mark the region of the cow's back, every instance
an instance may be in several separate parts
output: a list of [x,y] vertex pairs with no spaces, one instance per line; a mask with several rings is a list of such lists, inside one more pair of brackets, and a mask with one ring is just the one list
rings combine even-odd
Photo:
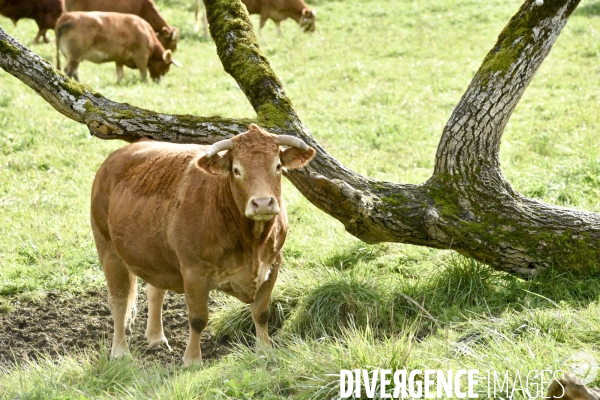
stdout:
[[61,15],[64,10],[63,0],[30,0],[26,1],[20,0],[0,0],[0,14],[12,19],[17,20],[24,18],[32,18],[39,24],[41,28],[53,28],[57,18]]
[[203,147],[195,145],[176,145],[148,140],[140,140],[122,148],[110,154],[97,171],[92,188],[92,212],[97,214],[96,222],[102,227],[107,228],[108,211],[111,198],[127,198],[134,202],[143,201],[150,199],[160,201],[174,201],[178,195],[178,191],[194,158]]
[[94,11],[113,12],[136,15],[150,23],[154,31],[160,31],[164,26],[168,26],[166,22],[160,15],[156,6],[152,0],[66,0],[66,11]]
[[193,160],[202,147],[194,145],[178,145],[142,140],[118,150],[111,154],[99,168],[93,183],[91,201],[91,221],[96,243],[101,243],[112,248],[129,267],[133,273],[154,285],[179,292],[183,290],[177,254],[171,243],[171,226],[176,220],[177,207],[182,195],[181,190],[186,185]]
[[262,0],[242,0],[243,4],[245,5],[248,10],[249,14],[260,14],[262,7]]
[[65,0],[66,11],[97,11],[116,12],[139,15],[141,12],[143,2],[147,2],[147,0],[129,0],[125,1],[121,0]]
[[138,52],[145,54],[152,54],[157,42],[154,33],[148,23],[135,15],[101,12],[66,12],[56,22],[57,40],[62,50],[68,58],[85,59],[95,62],[120,61],[129,66],[135,66],[133,59]]

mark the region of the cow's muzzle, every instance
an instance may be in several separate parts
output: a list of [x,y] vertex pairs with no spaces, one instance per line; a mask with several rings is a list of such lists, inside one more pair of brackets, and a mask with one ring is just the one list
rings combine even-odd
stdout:
[[272,196],[266,197],[255,197],[250,199],[247,204],[245,212],[246,216],[256,221],[267,221],[271,219],[280,212],[279,206],[276,198]]

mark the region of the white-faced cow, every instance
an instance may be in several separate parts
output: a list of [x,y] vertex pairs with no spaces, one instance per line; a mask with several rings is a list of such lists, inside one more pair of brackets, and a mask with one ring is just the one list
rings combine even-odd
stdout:
[[163,330],[161,315],[163,300],[167,290],[185,294],[189,316],[189,341],[183,357],[185,367],[201,361],[200,336],[207,323],[209,291],[215,289],[228,293],[249,304],[259,340],[270,345],[267,327],[270,297],[282,259],[281,253],[287,230],[287,218],[281,194],[281,175],[284,168],[301,168],[313,158],[315,150],[296,137],[272,135],[251,123],[249,131],[210,146],[171,144],[146,140],[137,141],[112,153],[98,170],[93,184],[91,203],[91,224],[99,256],[107,282],[109,303],[114,321],[114,336],[111,355],[117,357],[127,352],[125,326],[136,300],[136,276],[144,280],[149,304],[146,336],[151,347],[167,342]]
[[28,18],[34,19],[38,26],[39,30],[34,40],[37,44],[42,37],[45,43],[49,42],[46,36],[47,29],[53,29],[57,20],[64,11],[64,7],[63,0],[0,0],[0,14],[12,20],[15,25],[19,19]]
[[[279,34],[281,34],[280,23],[287,18],[291,18],[298,22],[304,32],[314,32],[315,28],[316,12],[308,7],[303,0],[242,0],[250,14],[260,14],[260,23],[259,30],[262,30],[268,18],[272,19],[275,23]],[[195,29],[199,31],[199,26],[198,13],[200,0],[196,0],[195,7]],[[203,17],[203,36],[207,38],[207,26],[206,11],[204,8]]]
[[95,11],[114,12],[137,15],[148,22],[152,27],[164,48],[174,51],[177,49],[177,44],[179,37],[179,32],[177,28],[169,26],[159,12],[153,0],[65,0],[66,11]]
[[123,65],[139,69],[142,79],[146,81],[146,73],[148,69],[152,80],[157,81],[168,72],[171,64],[180,65],[173,59],[171,50],[165,50],[157,38],[148,22],[135,15],[107,12],[67,12],[60,17],[56,25],[57,68],[60,69],[60,61],[59,48],[68,60],[64,71],[68,76],[78,80],[78,65],[83,60],[88,60],[96,63],[115,62],[119,83],[123,76]]

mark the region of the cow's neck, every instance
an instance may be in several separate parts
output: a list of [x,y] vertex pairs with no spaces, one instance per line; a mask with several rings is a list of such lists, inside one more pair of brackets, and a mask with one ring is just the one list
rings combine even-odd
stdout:
[[154,30],[160,33],[163,27],[168,27],[168,25],[162,17],[153,3],[147,3],[144,7],[143,12],[147,19],[147,20]]
[[299,0],[301,1],[294,1],[290,2],[288,12],[288,16],[293,19],[297,22],[300,22],[302,15],[304,9],[308,7],[306,5],[303,1]]

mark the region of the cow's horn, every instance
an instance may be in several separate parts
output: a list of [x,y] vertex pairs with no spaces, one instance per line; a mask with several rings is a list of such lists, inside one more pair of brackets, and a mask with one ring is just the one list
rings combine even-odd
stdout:
[[206,151],[205,158],[209,158],[221,151],[234,149],[233,148],[233,144],[231,140],[230,139],[226,139],[215,143],[209,147]]
[[280,145],[287,146],[298,148],[302,150],[307,150],[309,147],[304,141],[300,139],[293,136],[287,135],[278,135],[277,137],[279,146]]
[[175,59],[171,59],[171,63],[177,67],[182,67],[182,64],[176,60]]

